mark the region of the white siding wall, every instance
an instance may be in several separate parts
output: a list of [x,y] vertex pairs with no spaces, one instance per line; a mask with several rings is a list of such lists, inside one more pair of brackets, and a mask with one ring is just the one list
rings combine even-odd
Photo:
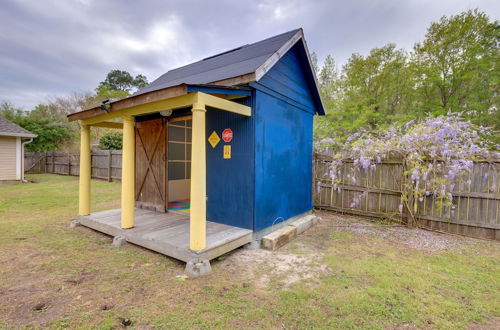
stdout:
[[22,161],[23,155],[22,150],[21,137],[17,137],[16,140],[16,180],[20,180],[22,179],[22,175],[21,171],[22,167]]
[[17,143],[18,138],[5,136],[0,136],[0,180],[14,180],[18,179],[18,175],[21,171],[16,168],[18,150],[17,149],[18,141]]

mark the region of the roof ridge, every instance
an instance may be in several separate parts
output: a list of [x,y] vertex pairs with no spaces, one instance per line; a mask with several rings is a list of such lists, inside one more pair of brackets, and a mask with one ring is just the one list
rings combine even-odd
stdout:
[[185,65],[167,71],[165,74],[182,69],[188,66],[203,62],[217,57],[223,55],[243,49],[261,43],[280,37],[287,34],[301,30],[301,28],[296,29],[292,30],[276,35],[251,43],[236,47],[232,49],[219,53],[215,55],[209,56],[200,60],[195,61]]

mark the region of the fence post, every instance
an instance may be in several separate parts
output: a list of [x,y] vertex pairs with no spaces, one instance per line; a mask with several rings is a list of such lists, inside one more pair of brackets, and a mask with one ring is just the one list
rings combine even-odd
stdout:
[[68,152],[68,176],[71,176],[71,152]]
[[90,176],[92,179],[93,175],[93,158],[94,154],[92,149],[91,148],[90,155],[90,171],[91,171]]
[[55,174],[55,159],[54,152],[51,152],[52,156],[52,173]]
[[108,182],[111,182],[112,180],[112,150],[108,150]]

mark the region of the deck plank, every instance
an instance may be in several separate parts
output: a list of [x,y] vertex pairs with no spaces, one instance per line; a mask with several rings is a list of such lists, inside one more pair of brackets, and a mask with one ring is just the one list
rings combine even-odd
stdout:
[[170,213],[163,213],[142,209],[135,209],[135,227],[131,229],[121,229],[121,209],[115,209],[92,213],[88,216],[80,216],[79,220],[82,225],[112,236],[124,236],[128,242],[138,245],[163,254],[186,262],[196,260],[213,259],[251,241],[253,231],[223,224],[208,221],[206,230],[207,248],[197,254],[189,249],[189,214]]

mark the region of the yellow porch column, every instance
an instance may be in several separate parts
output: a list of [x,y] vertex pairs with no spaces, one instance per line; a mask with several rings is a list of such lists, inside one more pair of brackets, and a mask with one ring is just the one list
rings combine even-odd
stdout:
[[79,215],[90,215],[90,199],[91,191],[90,193],[91,177],[91,166],[90,143],[90,126],[86,125],[81,125],[81,135],[80,158],[80,165],[79,169],[80,173],[79,178]]
[[201,103],[194,103],[192,109],[192,152],[191,175],[190,198],[190,249],[194,251],[200,251],[206,248],[206,153],[205,130],[205,114],[206,112],[205,105]]
[[135,185],[135,143],[134,120],[132,116],[128,116],[123,118],[123,131],[122,172],[121,195],[121,228],[125,229],[134,227],[134,223]]

